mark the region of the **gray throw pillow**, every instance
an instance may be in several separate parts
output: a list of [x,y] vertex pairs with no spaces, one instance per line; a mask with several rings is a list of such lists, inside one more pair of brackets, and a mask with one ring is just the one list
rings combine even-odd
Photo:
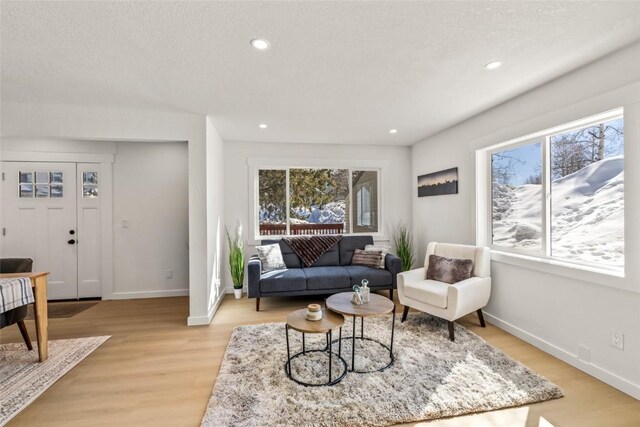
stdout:
[[366,245],[364,249],[366,250],[364,251],[381,251],[382,255],[380,264],[379,268],[384,270],[385,266],[386,256],[389,252],[390,251],[390,247],[389,246],[381,245]]
[[262,272],[267,272],[282,269],[286,269],[286,265],[284,263],[279,243],[274,244],[258,246],[256,248],[260,260],[262,265]]
[[427,279],[452,284],[456,283],[463,280],[469,279],[473,270],[473,261],[470,259],[460,259],[443,257],[435,255],[430,255],[427,272]]
[[382,251],[370,251],[355,249],[352,259],[351,265],[360,265],[378,269],[380,268],[380,261],[382,258]]

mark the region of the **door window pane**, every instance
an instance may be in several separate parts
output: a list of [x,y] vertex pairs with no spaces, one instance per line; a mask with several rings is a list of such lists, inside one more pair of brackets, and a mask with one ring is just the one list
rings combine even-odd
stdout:
[[259,170],[258,174],[259,186],[259,210],[258,214],[259,218],[259,235],[282,235],[286,234],[286,170]]
[[542,246],[542,196],[541,187],[542,177],[541,170],[542,142],[536,142],[492,154],[491,159],[492,194],[492,226],[493,244],[529,250],[542,251]]
[[82,198],[97,198],[99,194],[98,183],[98,172],[82,172],[82,179],[83,182],[82,187]]
[[38,198],[48,198],[49,196],[49,185],[42,184],[39,184],[35,185],[35,197]]
[[33,183],[33,172],[24,172],[20,171],[19,174],[19,183]]
[[98,184],[98,173],[96,172],[83,172],[83,184]]
[[63,172],[51,172],[50,175],[50,182],[53,183],[62,183],[63,181]]
[[348,176],[348,170],[342,169],[290,169],[289,173],[290,191],[290,234],[343,234],[346,229],[346,206],[349,195]]
[[24,198],[32,198],[33,196],[33,184],[22,184],[20,185],[19,186],[19,197]]
[[49,172],[35,172],[36,178],[36,183],[41,184],[48,184],[49,182]]
[[55,198],[59,198],[63,197],[63,186],[59,184],[52,184],[50,187],[50,197]]
[[83,198],[97,198],[98,196],[98,189],[97,185],[83,185]]
[[378,193],[378,171],[360,171],[352,170],[353,224],[353,233],[364,232],[378,232],[378,211],[377,207]]
[[623,119],[619,118],[550,137],[551,165],[551,249],[553,257],[618,267],[624,266],[624,137]]

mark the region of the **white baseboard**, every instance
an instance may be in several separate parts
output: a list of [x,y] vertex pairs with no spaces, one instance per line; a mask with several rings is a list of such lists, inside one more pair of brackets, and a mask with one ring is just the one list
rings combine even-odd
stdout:
[[113,293],[108,296],[103,297],[103,299],[111,299],[115,300],[124,299],[132,299],[151,298],[168,297],[185,296],[189,296],[189,289],[176,289],[172,290],[166,290],[146,291],[124,292],[119,292]]
[[553,344],[523,330],[483,310],[484,315],[487,321],[499,328],[523,340],[549,354],[590,375],[619,390],[637,399],[640,399],[640,385],[631,382],[607,370],[596,365],[579,360],[577,355],[560,348]]
[[224,298],[225,297],[220,297],[212,306],[209,310],[208,314],[205,316],[189,316],[187,320],[187,326],[194,326],[209,325],[211,322],[216,311]]

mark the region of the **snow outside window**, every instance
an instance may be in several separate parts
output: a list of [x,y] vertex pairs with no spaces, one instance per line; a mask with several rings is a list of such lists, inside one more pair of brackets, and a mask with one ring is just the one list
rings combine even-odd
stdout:
[[[260,236],[329,234],[339,234],[363,232],[377,232],[377,189],[378,171],[358,171],[347,169],[310,168],[285,168],[281,169],[258,169],[258,228]],[[366,187],[367,194],[361,192]]]
[[624,269],[624,129],[622,116],[593,121],[576,127],[566,126],[562,132],[551,133],[491,152],[491,233],[493,246],[499,249],[550,257],[569,262],[615,269]]

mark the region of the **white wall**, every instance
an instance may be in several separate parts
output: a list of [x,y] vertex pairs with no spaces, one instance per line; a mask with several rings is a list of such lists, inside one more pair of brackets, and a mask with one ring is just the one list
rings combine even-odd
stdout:
[[[640,162],[640,43],[623,50],[499,106],[413,146],[413,179],[418,175],[454,166],[459,166],[459,195],[418,198],[413,194],[413,221],[422,258],[428,241],[475,244],[475,222],[476,195],[475,190],[475,150],[621,106],[625,106],[625,180],[626,274],[621,289],[502,262],[492,261],[493,290],[491,300],[486,309],[488,319],[493,323],[575,366],[640,399],[640,270],[639,266],[640,228],[636,222],[640,212],[640,172],[637,167]],[[624,352],[610,346],[611,329],[624,332]],[[590,361],[578,359],[578,345],[590,348]]]
[[207,251],[210,255],[207,260],[207,292],[205,296],[208,303],[209,316],[213,315],[224,294],[222,279],[222,257],[224,250],[224,205],[225,184],[224,177],[224,142],[213,125],[210,117],[206,118],[206,142],[207,146],[206,161],[207,201]]
[[[350,160],[379,162],[387,164],[382,171],[382,222],[385,244],[390,244],[389,240],[392,236],[393,229],[400,220],[410,225],[411,221],[411,193],[416,190],[410,187],[410,147],[346,145],[300,144],[285,144],[254,142],[224,142],[225,220],[230,231],[234,229],[237,220],[241,221],[246,230],[249,224],[249,211],[251,192],[248,181],[249,169],[247,162],[249,158],[270,159],[295,159],[305,162],[330,162],[336,160],[346,163]],[[225,263],[225,281],[228,293],[232,290],[232,283]],[[252,247],[247,247],[247,254],[256,253]]]
[[206,297],[209,293],[209,286],[207,266],[216,255],[208,252],[207,239],[207,201],[210,195],[215,200],[222,200],[219,187],[207,188],[206,162],[207,158],[206,131],[206,121],[204,116],[183,113],[127,110],[126,108],[91,108],[71,105],[3,102],[1,107],[2,139],[11,137],[30,138],[127,141],[188,141],[189,184],[189,274],[190,308],[189,324],[208,324],[211,320],[213,303]]
[[[114,210],[113,222],[114,242],[114,298],[148,297],[188,295],[189,287],[188,208],[188,155],[186,142],[118,142],[113,166],[114,194],[113,200]],[[166,279],[166,272],[173,269],[173,279]],[[128,227],[122,228],[123,221],[127,221]]]

